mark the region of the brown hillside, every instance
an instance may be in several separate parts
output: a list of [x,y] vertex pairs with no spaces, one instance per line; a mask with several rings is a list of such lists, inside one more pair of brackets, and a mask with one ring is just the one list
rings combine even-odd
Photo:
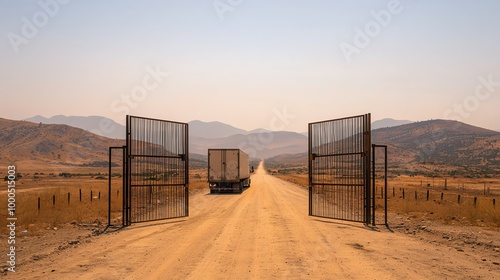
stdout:
[[420,122],[393,127],[374,130],[372,133],[372,142],[390,145],[390,155],[394,162],[426,164],[433,164],[480,168],[493,170],[498,168],[500,160],[500,133],[455,121],[441,120],[432,120],[430,121]]
[[0,157],[3,162],[15,163],[24,162],[29,162],[37,166],[43,167],[43,165],[62,165],[79,166],[100,164],[98,162],[107,162],[108,158],[108,146],[121,146],[125,142],[121,140],[114,140],[93,134],[84,130],[65,125],[47,124],[35,124],[30,122],[9,120],[0,118]]
[[[372,131],[372,143],[388,145],[389,159],[389,167],[399,173],[424,173],[430,175],[438,173],[460,174],[474,177],[486,175],[495,176],[500,172],[500,133],[455,121],[441,120],[432,120],[430,121],[419,122],[393,127],[377,129]],[[282,155],[271,158],[265,162],[284,165],[307,165],[307,157],[304,153],[292,155]]]

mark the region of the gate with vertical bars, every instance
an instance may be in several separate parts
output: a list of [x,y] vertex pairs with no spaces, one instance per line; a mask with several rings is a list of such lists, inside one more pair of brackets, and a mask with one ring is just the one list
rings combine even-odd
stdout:
[[309,142],[309,215],[314,216],[360,222],[369,224],[374,211],[371,201],[371,182],[370,178],[371,150],[371,122],[370,114],[356,116],[313,123],[309,124],[308,132]]
[[123,203],[123,225],[129,225],[133,223],[189,216],[188,175],[188,124],[183,123],[133,116],[127,116],[126,123],[125,172]]

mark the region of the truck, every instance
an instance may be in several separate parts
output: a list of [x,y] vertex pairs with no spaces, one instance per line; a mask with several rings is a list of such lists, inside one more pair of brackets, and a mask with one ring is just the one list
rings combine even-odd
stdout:
[[244,187],[250,187],[250,176],[249,159],[248,155],[239,149],[208,149],[208,180],[210,191],[210,193],[230,192],[237,193],[242,193]]

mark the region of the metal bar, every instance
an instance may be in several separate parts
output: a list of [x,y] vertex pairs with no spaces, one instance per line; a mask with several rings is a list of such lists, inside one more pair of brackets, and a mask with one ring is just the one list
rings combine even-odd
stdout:
[[312,159],[313,161],[312,154],[312,124],[308,124],[308,171],[309,191],[309,216],[313,215],[312,207],[312,203],[313,197],[312,198],[313,193],[312,191],[313,187],[312,176]]
[[152,155],[145,155],[135,154],[133,155],[129,155],[133,158],[168,158],[183,159],[184,157],[180,155],[176,156],[170,156]]
[[388,179],[388,159],[387,146],[384,146],[384,163],[385,161],[384,170],[384,194],[385,192],[384,201],[384,208],[385,206],[384,215],[384,221],[386,226],[389,227],[388,220],[388,200],[387,196],[388,184],[387,185]]
[[367,225],[370,224],[372,211],[371,204],[371,185],[370,174],[371,170],[370,165],[370,151],[371,143],[369,135],[371,130],[370,129],[370,114],[366,114],[362,121],[364,121],[363,128],[363,143],[365,155],[364,162],[364,172],[365,180],[364,178],[365,188],[365,222]]
[[185,169],[185,216],[189,216],[189,125],[185,123],[184,128],[184,137],[185,143],[184,141],[185,148],[184,146],[186,157],[186,159],[184,164],[185,166],[184,171]]
[[[366,156],[367,168],[365,172],[366,179],[368,186],[369,189],[371,185],[370,176],[371,178],[371,167],[370,169],[371,163],[370,157],[371,151],[371,114],[367,114],[366,119],[367,126],[366,131],[367,139],[366,148],[367,146],[367,151],[365,151]],[[369,193],[372,197],[373,204],[372,205],[372,214],[373,220],[372,224],[374,227],[375,223],[375,193],[374,191]]]
[[365,186],[364,184],[348,183],[312,183],[312,185],[327,186],[353,186],[351,187],[359,186],[357,187],[361,186],[363,187]]
[[148,117],[136,116],[129,115],[131,118],[138,119],[146,120],[151,121],[168,122],[168,123],[184,125],[187,123],[185,123],[174,121],[168,121],[160,119],[152,118]]
[[130,206],[131,202],[130,199],[129,186],[131,178],[130,169],[130,165],[129,150],[131,149],[130,130],[131,120],[129,114],[126,117],[126,134],[125,157],[125,170],[124,177],[126,177],[123,192],[123,196],[122,200],[123,202],[123,206],[122,225],[126,226],[130,225]]
[[[374,172],[373,174],[372,175],[372,189],[371,193],[372,205],[372,224],[374,227],[376,222],[375,220],[376,202],[376,194],[375,177],[375,173]],[[375,167],[375,163],[373,160],[372,164],[373,165],[372,170],[375,172]],[[372,159],[375,160],[375,156]],[[374,155],[373,152],[371,153],[369,153]],[[372,145],[371,147],[373,148]]]
[[[376,186],[376,145],[374,144],[372,144],[372,186],[374,190]],[[375,194],[373,194],[373,204],[375,204]],[[375,222],[375,221],[373,221],[373,225]],[[373,219],[375,220],[375,218]]]
[[111,226],[111,179],[112,169],[111,171],[112,153],[113,147],[109,147],[108,168],[108,221],[107,225],[108,227]]
[[185,186],[185,184],[183,183],[174,183],[172,184],[149,184],[137,185],[139,184],[129,185],[132,187],[162,187],[179,186]]
[[334,119],[327,120],[315,122],[309,123],[313,125],[317,124],[321,124],[330,122],[343,121],[341,120],[352,119],[362,118],[367,115],[358,115],[356,116],[346,117]]

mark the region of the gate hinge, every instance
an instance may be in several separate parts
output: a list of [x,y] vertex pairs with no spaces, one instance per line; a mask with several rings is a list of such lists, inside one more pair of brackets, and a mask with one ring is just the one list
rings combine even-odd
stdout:
[[315,160],[315,159],[317,156],[317,154],[313,153],[311,154],[310,155],[310,159],[311,161]]
[[181,161],[186,161],[187,157],[186,158],[186,154],[179,154],[179,155],[181,159]]

